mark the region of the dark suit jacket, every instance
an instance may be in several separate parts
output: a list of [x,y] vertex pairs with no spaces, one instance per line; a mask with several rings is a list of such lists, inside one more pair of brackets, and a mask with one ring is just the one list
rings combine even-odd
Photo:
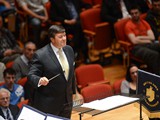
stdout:
[[[62,110],[63,105],[67,103],[71,103],[72,105],[72,94],[75,93],[75,86],[74,67],[74,53],[71,47],[70,46],[66,46],[63,48],[64,52],[65,53],[68,60],[69,66],[69,76],[67,81],[64,75],[64,73],[58,60],[50,45],[51,44],[49,44],[44,47],[38,50],[33,57],[33,62],[32,60],[30,70],[28,75],[28,79],[32,82],[36,89],[34,98],[33,102],[33,106],[38,109],[46,113],[48,113],[58,115],[60,110]],[[58,74],[60,73],[60,76],[56,77],[53,81],[52,79],[47,86],[42,86],[38,87],[38,84],[40,77],[47,77],[48,79]]]
[[[114,23],[117,22],[118,19],[122,18],[122,13],[120,7],[119,0],[103,0],[102,3],[101,13],[101,17],[103,21],[106,21],[110,23]],[[128,11],[130,10],[131,6],[131,4],[132,2],[128,0],[123,0],[125,4]]]
[[[9,108],[10,110],[14,119],[15,120],[16,119],[19,112],[19,108],[15,105],[11,105],[10,103]],[[0,109],[0,114],[5,120],[5,117],[3,113],[1,107]]]

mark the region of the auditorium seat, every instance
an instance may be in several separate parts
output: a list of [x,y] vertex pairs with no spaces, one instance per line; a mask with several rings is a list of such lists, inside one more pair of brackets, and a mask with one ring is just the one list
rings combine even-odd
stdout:
[[110,24],[106,22],[102,22],[101,20],[100,13],[101,9],[99,8],[91,8],[82,12],[81,11],[80,17],[84,34],[88,41],[89,51],[89,57],[91,61],[98,61],[98,60],[102,63],[103,63],[105,58],[108,58],[112,56],[112,52],[111,48],[113,41],[111,35],[111,31]]
[[76,68],[75,71],[76,78],[77,82],[78,88],[81,89],[89,85],[103,84],[106,83],[108,84],[109,82],[109,80],[105,79],[104,72],[102,66],[98,64],[91,64],[87,65],[82,65]]
[[25,100],[20,102],[16,105],[20,108],[18,109],[21,109],[25,103],[26,105],[30,102],[29,101],[28,99]]
[[115,95],[120,94],[121,94],[121,84],[124,79],[125,78],[118,80],[117,80],[113,83],[112,88],[113,86],[113,90]]
[[84,103],[86,103],[96,100],[102,99],[113,95],[113,93],[112,86],[108,84],[97,84],[99,85],[88,86],[82,89],[81,92],[82,95],[84,99]]

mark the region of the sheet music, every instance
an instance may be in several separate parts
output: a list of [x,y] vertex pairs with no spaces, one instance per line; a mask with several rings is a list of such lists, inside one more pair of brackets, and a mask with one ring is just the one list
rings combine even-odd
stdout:
[[27,107],[23,107],[19,116],[17,120],[44,120],[46,116],[46,115],[39,113],[41,112],[35,111],[34,110]]
[[114,96],[108,97],[100,100],[96,100],[89,103],[85,103],[80,107],[85,107],[98,110],[109,110],[113,108],[121,106],[132,102],[140,100],[138,99],[140,98],[135,98],[118,95],[116,95]]

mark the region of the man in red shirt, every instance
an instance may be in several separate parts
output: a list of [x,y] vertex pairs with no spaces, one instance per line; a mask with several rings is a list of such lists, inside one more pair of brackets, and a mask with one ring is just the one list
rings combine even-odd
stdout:
[[159,65],[160,57],[160,44],[155,42],[155,38],[150,26],[145,20],[141,19],[140,18],[140,12],[138,7],[134,6],[133,6],[130,11],[131,19],[126,23],[125,28],[125,32],[133,46],[133,47],[131,51],[135,56],[143,60],[148,66],[150,70],[150,72],[160,75],[160,63]]

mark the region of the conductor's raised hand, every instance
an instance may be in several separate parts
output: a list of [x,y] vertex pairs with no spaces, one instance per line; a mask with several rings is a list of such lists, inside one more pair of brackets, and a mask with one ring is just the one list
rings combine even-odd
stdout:
[[41,77],[39,83],[39,85],[46,86],[49,82],[49,80],[45,77]]

